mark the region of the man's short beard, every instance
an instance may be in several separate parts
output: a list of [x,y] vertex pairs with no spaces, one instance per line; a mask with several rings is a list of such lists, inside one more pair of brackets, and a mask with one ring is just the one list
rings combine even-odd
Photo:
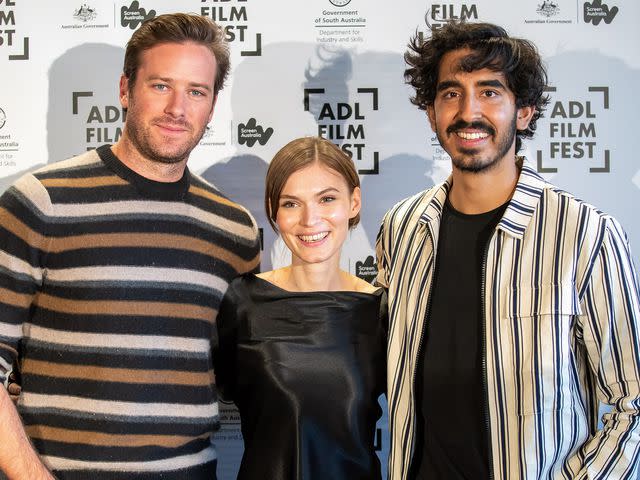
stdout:
[[152,146],[147,133],[144,128],[136,128],[140,125],[134,125],[134,122],[125,123],[125,127],[128,136],[132,143],[136,148],[144,157],[156,162],[166,164],[173,164],[180,163],[188,158],[191,152],[199,143],[206,129],[206,125],[197,137],[197,141],[188,148],[184,149],[176,155],[168,156],[164,155]]
[[[191,152],[199,143],[206,130],[206,123],[202,128],[193,144],[187,146],[175,154],[170,156],[164,155],[156,148],[155,149],[150,140],[150,134],[147,130],[150,128],[139,121],[135,106],[132,88],[129,88],[129,107],[127,110],[127,116],[124,127],[128,137],[137,150],[146,158],[152,161],[164,164],[176,164],[185,161],[189,156]],[[185,125],[189,127],[193,126],[189,124]]]
[[[465,150],[461,148],[461,152],[464,156],[455,157],[451,156],[452,163],[459,171],[470,173],[477,174],[489,171],[497,166],[510,149],[514,142],[517,130],[517,112],[516,112],[510,125],[509,131],[504,139],[498,145],[498,150],[496,156],[487,161],[480,158],[474,157],[474,149]],[[447,132],[451,131],[455,135],[454,131],[460,129],[465,128],[465,126],[454,124],[447,129]],[[484,127],[480,127],[479,129],[495,136],[495,129]],[[441,146],[445,144],[439,132],[436,133]],[[474,123],[467,125],[471,128],[478,128]],[[471,162],[467,161],[471,156]]]

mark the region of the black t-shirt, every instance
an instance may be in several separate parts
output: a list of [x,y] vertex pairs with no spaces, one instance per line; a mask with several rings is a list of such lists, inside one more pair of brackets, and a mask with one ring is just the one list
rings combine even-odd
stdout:
[[410,478],[433,480],[480,479],[489,477],[488,430],[482,361],[483,351],[483,324],[481,298],[482,265],[487,244],[506,207],[506,203],[492,211],[475,215],[468,215],[455,211],[447,199],[443,211],[436,256],[436,269],[423,336],[416,379],[417,433]]

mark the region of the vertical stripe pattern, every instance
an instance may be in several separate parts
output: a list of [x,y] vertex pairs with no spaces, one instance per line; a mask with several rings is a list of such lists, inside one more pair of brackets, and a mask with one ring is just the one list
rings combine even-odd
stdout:
[[[617,220],[547,183],[525,165],[510,202],[489,243],[486,264],[485,304],[487,385],[493,474],[495,479],[575,479],[635,478],[639,456],[640,350],[638,327],[640,304],[637,275],[631,259],[627,237]],[[391,441],[389,479],[406,479],[414,448],[415,416],[414,376],[432,276],[441,213],[451,180],[397,204],[385,217],[377,240],[379,283],[389,288],[390,328],[388,351],[388,382]],[[598,431],[598,403],[610,405]]]

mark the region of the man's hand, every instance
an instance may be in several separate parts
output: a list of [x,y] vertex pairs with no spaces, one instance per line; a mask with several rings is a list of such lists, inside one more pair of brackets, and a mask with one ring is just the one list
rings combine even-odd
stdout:
[[[10,397],[6,392],[4,386],[0,384],[0,440],[0,469],[9,480],[56,480],[44,465],[31,445],[20,418]],[[13,384],[19,389],[19,384]]]

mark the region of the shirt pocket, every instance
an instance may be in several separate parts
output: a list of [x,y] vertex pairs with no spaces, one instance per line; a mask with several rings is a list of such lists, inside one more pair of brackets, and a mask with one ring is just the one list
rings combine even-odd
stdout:
[[578,380],[575,374],[577,370],[575,355],[577,338],[575,332],[577,317],[582,314],[575,285],[570,283],[512,287],[503,306],[505,315],[501,347],[504,360],[505,380],[512,382],[514,407],[520,415],[538,414],[547,411],[559,410],[572,404],[571,394]]

